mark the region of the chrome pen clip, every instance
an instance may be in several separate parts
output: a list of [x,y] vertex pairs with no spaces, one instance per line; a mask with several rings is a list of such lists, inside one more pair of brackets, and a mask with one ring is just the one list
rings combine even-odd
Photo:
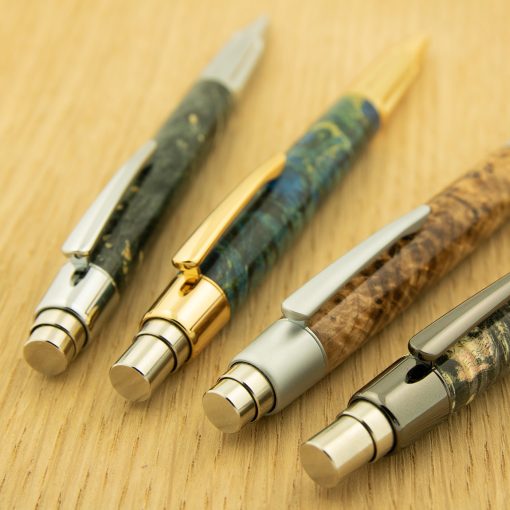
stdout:
[[62,251],[71,261],[76,270],[85,270],[88,266],[88,258],[99,240],[110,218],[126,192],[145,166],[156,150],[157,142],[152,139],[143,145],[114,175],[95,200],[80,220],[62,246]]
[[409,344],[409,352],[421,360],[432,362],[436,360],[455,344],[458,340],[499,308],[510,299],[510,273],[509,273],[465,301],[435,321],[410,339]]
[[338,259],[306,283],[282,302],[282,314],[288,319],[305,325],[311,317],[321,306],[353,277],[375,260],[381,253],[390,247],[401,238],[414,233],[420,229],[430,213],[430,206],[422,205],[382,228],[346,254]]
[[279,176],[285,167],[286,158],[284,154],[278,154],[250,174],[227,196],[195,231],[178,251],[172,261],[174,266],[182,272],[186,280],[191,283],[196,282],[200,277],[200,265],[226,231],[242,211],[262,188],[265,185]]

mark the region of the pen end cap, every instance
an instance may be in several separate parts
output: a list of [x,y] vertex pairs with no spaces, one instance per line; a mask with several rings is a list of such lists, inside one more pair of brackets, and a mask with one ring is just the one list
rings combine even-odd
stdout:
[[251,395],[245,387],[237,381],[230,379],[221,379],[219,383],[205,394],[202,401],[205,413],[210,422],[219,430],[226,433],[234,433],[239,431],[248,423],[255,419],[257,412],[255,401]]
[[151,395],[151,386],[150,381],[136,368],[131,366],[115,363],[110,369],[109,375],[111,383],[116,391],[127,400],[135,402],[139,402],[147,400]]
[[176,364],[172,350],[161,340],[151,335],[143,335],[138,337],[130,347],[109,370],[110,381],[116,391],[125,399],[135,402],[147,400],[155,389],[173,369]]
[[320,485],[327,488],[334,487],[340,480],[336,471],[333,461],[326,451],[316,445],[309,443],[304,443],[300,448],[300,456],[303,467],[308,475],[316,482]]
[[332,487],[336,485],[346,476],[355,470],[370,462],[375,456],[375,444],[368,430],[357,420],[349,416],[342,416],[301,446],[300,450],[302,465],[309,476],[320,485],[326,487]]
[[61,329],[50,326],[43,326],[34,330],[25,344],[23,348],[23,355],[26,362],[34,369],[46,375],[51,376],[58,375],[66,370],[75,355],[75,345],[71,338]]

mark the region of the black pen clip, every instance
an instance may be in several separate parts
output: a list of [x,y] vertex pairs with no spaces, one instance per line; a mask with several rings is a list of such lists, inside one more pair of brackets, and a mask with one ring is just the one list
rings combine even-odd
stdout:
[[431,362],[436,360],[455,344],[458,340],[499,308],[510,299],[510,273],[509,273],[457,306],[422,330],[410,339],[408,346],[410,353],[422,360]]

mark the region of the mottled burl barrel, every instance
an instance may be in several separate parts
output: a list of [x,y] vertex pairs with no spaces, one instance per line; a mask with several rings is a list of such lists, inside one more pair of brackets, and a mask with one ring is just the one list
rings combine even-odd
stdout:
[[193,171],[209,151],[216,133],[225,121],[231,108],[232,97],[227,88],[216,82],[203,80],[195,84],[156,135],[157,146],[154,156],[142,171],[139,177],[123,198],[107,227],[101,241],[92,255],[91,262],[104,269],[112,276],[119,287],[123,285],[135,264],[142,254],[142,250],[158,221],[173,204],[183,186],[193,176]]
[[267,186],[236,220],[201,266],[203,274],[219,284],[225,292],[232,309],[238,308],[254,286],[258,284],[315,210],[325,196],[346,172],[355,157],[365,145],[379,126],[379,115],[369,101],[357,96],[345,96],[314,124],[311,128],[286,154],[286,164],[282,174]]
[[424,289],[438,280],[454,267],[484,239],[491,235],[500,225],[510,217],[510,148],[505,148],[495,153],[430,201],[431,213],[418,233],[400,241],[365,270],[350,281],[315,313],[308,325],[320,340],[328,356],[329,369],[333,369],[357,349],[371,336],[378,332],[413,301]]
[[468,404],[480,393],[493,383],[502,375],[508,372],[510,368],[510,304],[507,303],[464,336],[435,363],[436,367],[448,389],[454,410]]

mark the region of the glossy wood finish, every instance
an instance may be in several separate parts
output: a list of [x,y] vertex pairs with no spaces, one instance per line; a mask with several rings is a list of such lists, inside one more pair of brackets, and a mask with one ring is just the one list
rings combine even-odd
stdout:
[[131,271],[143,256],[143,249],[150,236],[165,213],[178,214],[184,188],[193,184],[199,177],[194,171],[208,153],[219,130],[223,128],[232,105],[233,99],[230,93],[222,84],[212,81],[198,81],[179,103],[176,109],[156,134],[155,139],[158,145],[151,160],[142,171],[140,176],[130,188],[117,208],[103,235],[100,243],[91,256],[91,261],[113,276],[118,287],[124,285]]
[[468,404],[491,385],[507,374],[510,369],[510,304],[507,303],[492,314],[478,326],[462,337],[436,364],[437,369],[444,381],[450,393],[454,412]]
[[232,310],[237,309],[268,273],[279,257],[297,236],[337,183],[344,177],[379,126],[379,115],[370,102],[359,96],[346,95],[338,101],[308,129],[305,133],[286,153],[286,163],[281,175],[269,184],[235,221],[202,265],[202,272],[216,283],[224,290]]
[[361,273],[352,279],[320,308],[310,320],[309,326],[321,342],[328,357],[329,369],[337,366],[406,308],[428,287],[443,277],[499,227],[510,217],[510,147],[506,147],[489,156],[471,171],[429,201],[431,212],[422,228],[414,235],[399,242]]
[[[406,351],[408,338],[463,300],[510,271],[510,223],[500,229],[382,331],[291,406],[234,436],[222,435],[205,419],[200,398],[236,354],[280,315],[281,301],[317,272],[391,220],[433,197],[490,151],[510,139],[509,1],[385,0],[244,1],[94,0],[0,0],[0,183],[0,284],[1,375],[0,392],[0,508],[5,509],[149,509],[240,509],[471,510],[507,508],[510,497],[510,436],[507,424],[510,405],[510,376],[502,379],[464,409],[404,451],[361,469],[334,490],[318,488],[301,469],[298,445],[332,421],[351,395]],[[170,259],[192,231],[237,182],[279,150],[290,146],[382,48],[417,32],[431,35],[422,73],[393,116],[287,252],[217,339],[147,402],[135,406],[119,397],[108,382],[108,369],[136,332],[141,318],[175,273]],[[187,190],[178,213],[167,218],[124,294],[124,306],[116,309],[97,338],[61,377],[46,379],[24,364],[21,349],[34,309],[63,260],[59,250],[69,231],[118,166],[163,122],[219,47],[239,28],[264,12],[271,18],[267,51],[219,141],[200,171],[200,185]]]

